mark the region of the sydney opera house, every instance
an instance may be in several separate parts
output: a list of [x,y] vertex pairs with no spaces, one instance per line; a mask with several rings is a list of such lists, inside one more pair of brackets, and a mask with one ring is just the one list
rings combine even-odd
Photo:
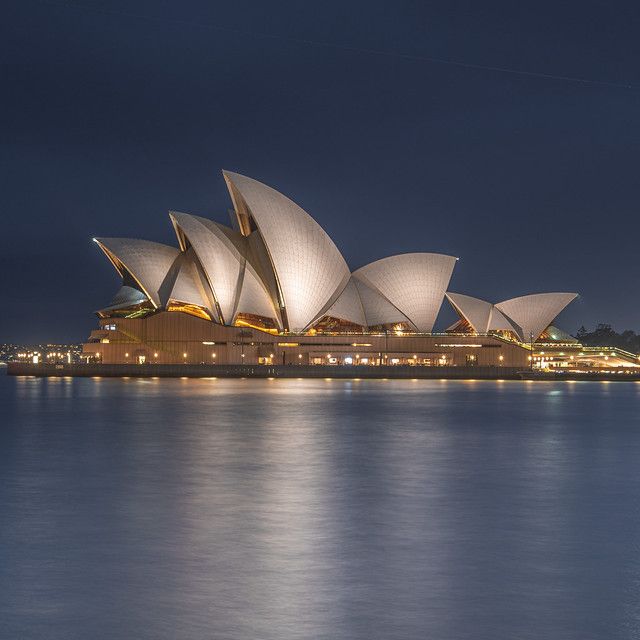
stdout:
[[[551,342],[570,345],[576,341],[551,325],[558,314],[576,297],[576,293],[538,293],[492,303],[448,290],[457,257],[432,253],[411,253],[385,257],[352,271],[331,238],[309,214],[281,193],[251,178],[225,171],[223,175],[233,204],[231,227],[192,214],[169,212],[177,239],[175,247],[146,240],[119,238],[94,238],[121,278],[121,287],[111,302],[97,313],[100,325],[83,347],[86,359],[107,363],[306,365],[527,366],[533,359],[534,345]],[[446,298],[460,319],[446,331],[434,333],[434,323]]]

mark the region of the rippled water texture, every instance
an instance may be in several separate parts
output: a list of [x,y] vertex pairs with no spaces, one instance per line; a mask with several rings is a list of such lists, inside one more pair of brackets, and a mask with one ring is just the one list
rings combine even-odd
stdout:
[[640,383],[457,382],[446,381],[11,379],[0,379],[0,637],[62,639],[365,639],[638,638],[640,634]]

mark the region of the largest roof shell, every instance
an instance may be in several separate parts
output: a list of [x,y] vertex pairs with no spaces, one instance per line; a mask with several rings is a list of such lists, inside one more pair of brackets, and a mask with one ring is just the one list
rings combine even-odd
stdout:
[[274,189],[255,180],[232,172],[224,171],[223,173],[233,200],[239,225],[245,235],[250,233],[251,219],[264,241],[275,274],[288,331],[302,331],[327,310],[343,290],[350,277],[350,271],[343,257],[331,239],[315,220],[294,202]]

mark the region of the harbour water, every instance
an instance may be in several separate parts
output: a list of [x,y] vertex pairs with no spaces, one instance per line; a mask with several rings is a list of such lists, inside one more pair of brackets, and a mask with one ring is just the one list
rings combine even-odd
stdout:
[[15,639],[303,639],[605,639],[640,638],[640,383],[400,380],[62,379],[1,377],[0,384],[0,637]]

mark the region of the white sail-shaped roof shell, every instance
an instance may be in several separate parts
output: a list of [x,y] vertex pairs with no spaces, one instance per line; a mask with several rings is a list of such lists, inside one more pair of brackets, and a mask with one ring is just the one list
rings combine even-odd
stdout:
[[352,278],[332,306],[328,309],[324,315],[343,320],[365,327],[367,326],[367,321],[361,299],[355,282]]
[[577,297],[576,293],[563,293],[549,293],[533,294],[515,298],[496,304],[496,308],[504,314],[515,326],[518,334],[523,341],[528,341],[532,338],[535,341],[565,307]]
[[101,312],[106,312],[124,308],[132,307],[148,301],[148,297],[144,293],[137,289],[127,285],[122,285],[108,306],[102,309]]
[[221,230],[219,225],[208,219],[184,213],[171,212],[170,215],[180,239],[180,232],[184,235],[193,248],[204,271],[218,307],[222,323],[230,324],[234,315],[236,301],[238,296],[243,266],[243,259],[235,246]]
[[216,317],[215,311],[212,307],[211,301],[208,295],[205,286],[201,278],[195,258],[195,253],[191,247],[186,253],[181,254],[174,265],[174,267],[177,271],[170,290],[163,303],[166,304],[170,301],[179,302],[198,306],[203,308]]
[[517,333],[516,329],[512,323],[506,318],[504,314],[497,309],[495,305],[493,305],[491,311],[489,320],[488,331],[510,331]]
[[290,199],[270,187],[250,178],[234,173],[224,171],[224,175],[234,202],[240,228],[248,236],[247,213],[252,218],[265,244],[276,277],[280,301],[284,309],[289,331],[302,331],[320,315],[343,290],[350,278],[350,271],[343,257],[331,239],[314,219]]
[[440,254],[426,253],[411,253],[388,257],[366,265],[354,272],[354,276],[378,292],[402,313],[421,332],[431,332],[440,308],[456,262],[455,257]]
[[268,287],[263,278],[259,262],[255,255],[255,249],[251,241],[252,237],[246,237],[237,231],[228,227],[214,223],[221,234],[231,242],[242,264],[241,280],[238,290],[238,297],[235,303],[234,323],[238,314],[250,314],[272,319],[281,329],[281,322]]
[[276,314],[269,295],[256,271],[247,259],[249,246],[246,238],[236,231],[207,219],[189,214],[174,212],[170,214],[182,245],[187,240],[194,250],[210,284],[215,301],[219,307],[222,323],[232,324],[239,313],[247,313],[276,319]]
[[447,292],[446,296],[461,317],[465,319],[477,333],[487,333],[490,331],[517,331],[514,327],[508,320],[492,303],[470,296],[462,294]]
[[177,248],[150,241],[124,238],[94,238],[95,242],[100,246],[120,274],[124,275],[125,270],[131,275],[156,308],[162,305],[159,292],[167,274],[179,253]]
[[270,297],[257,273],[248,260],[244,265],[242,283],[234,317],[234,321],[238,314],[250,314],[273,319],[279,326],[279,321]]
[[397,308],[390,302],[379,292],[360,279],[354,273],[353,282],[355,283],[363,308],[367,327],[373,327],[384,325],[400,323],[406,323],[411,324],[410,320]]
[[488,330],[489,322],[493,305],[483,300],[462,294],[447,292],[446,296],[461,317],[465,319],[476,333],[486,333]]

